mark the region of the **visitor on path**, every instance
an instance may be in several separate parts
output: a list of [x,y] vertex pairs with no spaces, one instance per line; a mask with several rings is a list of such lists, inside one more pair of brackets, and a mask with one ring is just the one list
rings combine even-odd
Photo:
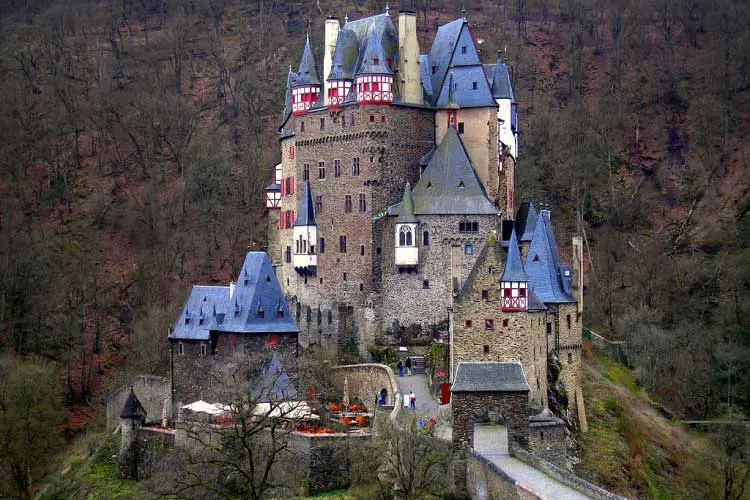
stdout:
[[410,400],[410,408],[413,410],[417,409],[416,408],[416,397],[412,390],[411,392],[410,390],[409,398]]
[[402,362],[399,358],[398,364],[397,362],[397,367],[399,375],[399,377],[403,377],[404,369],[404,367]]
[[412,365],[411,358],[409,357],[407,357],[405,365],[406,365],[407,376],[408,375],[412,375],[411,369]]

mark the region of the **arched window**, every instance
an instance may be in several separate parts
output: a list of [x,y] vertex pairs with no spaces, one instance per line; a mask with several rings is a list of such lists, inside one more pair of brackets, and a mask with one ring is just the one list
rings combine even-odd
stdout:
[[400,228],[399,235],[399,246],[413,246],[413,237],[411,228],[405,225]]

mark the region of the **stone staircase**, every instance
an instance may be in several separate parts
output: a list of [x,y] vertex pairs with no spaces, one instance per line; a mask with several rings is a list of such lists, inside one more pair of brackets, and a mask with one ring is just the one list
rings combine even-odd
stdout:
[[412,374],[424,374],[426,366],[426,361],[424,356],[411,356],[411,366]]

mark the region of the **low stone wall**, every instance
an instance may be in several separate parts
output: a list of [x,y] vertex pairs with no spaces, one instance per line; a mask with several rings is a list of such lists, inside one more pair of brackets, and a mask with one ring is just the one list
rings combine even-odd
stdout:
[[351,459],[351,447],[360,441],[370,439],[371,435],[316,435],[293,432],[286,436],[289,448],[295,455],[294,459],[301,477],[299,479],[302,486],[300,494],[305,495],[314,495],[334,489],[350,487],[349,471]]
[[542,419],[530,417],[528,442],[530,451],[539,457],[561,467],[565,467],[567,462],[566,431],[565,424],[562,420],[553,417],[552,419]]
[[492,499],[515,500],[543,500],[510,477],[494,464],[467,446],[466,473],[466,484],[470,498],[478,500]]
[[127,384],[107,395],[106,401],[106,432],[113,432],[120,423],[120,415],[130,391],[131,386],[147,413],[147,422],[160,422],[164,405],[164,400],[168,399],[168,409],[171,409],[170,384],[168,378],[152,375],[140,375]]
[[396,421],[401,408],[401,396],[395,376],[391,368],[381,364],[368,363],[364,364],[336,366],[332,368],[332,379],[338,390],[343,394],[344,380],[348,381],[348,391],[350,400],[358,397],[368,408],[374,408],[376,404],[376,394],[385,388],[387,392],[386,407],[393,407],[390,416],[391,420]]
[[611,493],[581,478],[566,470],[536,456],[522,449],[516,448],[511,448],[511,455],[515,458],[537,469],[563,484],[575,490],[596,500],[626,500],[625,498]]

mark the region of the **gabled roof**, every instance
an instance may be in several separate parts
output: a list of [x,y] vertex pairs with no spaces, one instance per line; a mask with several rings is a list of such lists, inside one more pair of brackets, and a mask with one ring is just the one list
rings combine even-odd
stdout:
[[457,368],[455,379],[450,392],[529,392],[530,390],[520,362],[460,362]]
[[536,220],[538,215],[532,201],[520,203],[521,204],[517,213],[514,228],[521,235],[519,239],[523,242],[531,241],[533,237],[536,225]]
[[387,62],[393,55],[389,57],[386,53],[382,43],[381,36],[374,30],[370,30],[367,35],[367,40],[360,54],[360,60],[356,74],[392,74],[391,69],[387,67]]
[[529,280],[524,270],[515,229],[515,227],[512,231],[505,262],[505,266],[501,281],[510,282],[525,282]]
[[302,58],[300,62],[299,70],[293,86],[310,85],[321,85],[320,77],[318,72],[316,63],[312,52],[309,35],[308,33],[306,40]]
[[[439,27],[434,39],[429,54],[429,58],[428,71],[430,75],[430,86],[434,93],[438,93],[441,91],[456,44],[462,29],[466,21],[465,17],[446,24]],[[431,67],[435,68],[434,72]]]
[[408,223],[416,223],[418,221],[414,213],[414,204],[410,184],[407,182],[400,207],[399,215],[395,222],[403,224]]
[[[435,106],[442,108],[449,108],[452,94],[452,100],[454,104],[461,108],[472,107],[479,107],[498,106],[493,98],[483,69],[480,64],[472,65],[451,67],[449,79],[453,81],[451,86],[447,80],[435,101]],[[476,89],[473,87],[476,83]]]
[[133,388],[131,386],[129,395],[124,405],[119,418],[136,418],[145,419],[147,415],[145,408],[144,408],[134,392]]
[[454,128],[449,128],[444,138],[438,146],[421,178],[413,191],[414,208],[416,216],[428,214],[464,214],[468,215],[497,214],[498,210],[487,197],[471,163],[461,140]]
[[356,34],[353,30],[347,29],[348,24],[338,31],[336,44],[333,55],[330,73],[327,77],[328,80],[337,80],[346,79],[350,80],[354,78],[354,72],[358,60],[359,48]]
[[294,226],[316,226],[316,222],[315,218],[312,198],[309,183],[309,181],[305,181],[303,193],[302,197],[300,198],[298,210],[294,223]]
[[564,269],[560,262],[557,245],[552,230],[548,210],[541,210],[537,217],[535,229],[524,267],[529,280],[529,286],[536,296],[546,304],[553,303],[569,303],[577,301],[570,294],[565,291],[562,274]]
[[[391,68],[396,67],[398,55],[398,38],[395,27],[389,15],[385,13],[348,22],[339,30],[334,51],[330,74],[326,75],[326,79],[352,79],[358,74],[366,73],[370,74],[392,74]],[[389,59],[391,64],[388,66]]]
[[[291,333],[299,331],[291,317],[287,305],[269,258],[265,252],[248,252],[234,288],[234,295],[230,298],[230,286],[194,286],[168,338],[178,340],[209,340],[211,331],[233,333]],[[261,308],[264,313],[262,318],[258,313]]]

